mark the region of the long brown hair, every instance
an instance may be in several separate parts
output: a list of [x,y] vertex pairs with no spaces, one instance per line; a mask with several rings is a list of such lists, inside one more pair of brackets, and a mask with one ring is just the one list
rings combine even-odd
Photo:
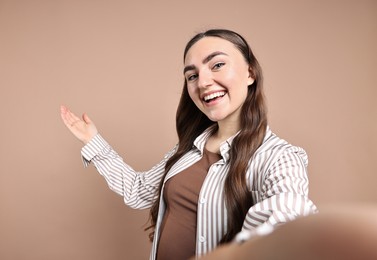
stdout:
[[[262,86],[263,80],[261,67],[258,62],[245,39],[237,33],[229,30],[221,29],[213,29],[196,35],[187,43],[184,53],[184,60],[188,51],[196,42],[205,37],[217,37],[230,41],[239,50],[249,65],[249,69],[254,81],[248,88],[248,95],[242,107],[241,116],[241,128],[239,133],[233,140],[230,152],[229,172],[226,178],[224,186],[226,207],[228,212],[227,230],[220,242],[223,243],[231,241],[237,233],[241,230],[243,222],[248,210],[254,203],[251,195],[246,184],[246,173],[249,162],[255,152],[262,142],[266,131],[267,123],[267,116]],[[148,229],[152,227],[153,231],[149,234],[152,241],[153,239],[154,229],[156,225],[163,180],[170,168],[186,153],[191,150],[194,140],[206,129],[210,126],[216,124],[207,118],[196,106],[189,96],[187,89],[187,84],[185,80],[182,93],[176,115],[176,129],[179,139],[177,151],[167,162],[165,168],[165,175],[161,180],[158,192],[158,198],[154,203],[150,211],[151,225]]]

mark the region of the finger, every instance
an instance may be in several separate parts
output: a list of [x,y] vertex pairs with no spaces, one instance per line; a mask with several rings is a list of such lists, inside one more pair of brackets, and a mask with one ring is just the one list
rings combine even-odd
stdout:
[[71,112],[69,109],[67,114],[70,121],[71,120],[73,122],[80,121],[81,119],[72,112]]
[[62,117],[64,122],[68,127],[72,125],[75,121],[73,117],[72,118],[72,114],[68,111],[70,110],[68,110],[62,113]]
[[64,124],[68,126],[69,124],[67,117],[67,113],[68,111],[67,107],[66,107],[62,105],[61,104],[60,110],[61,108],[61,117],[64,123]]
[[60,107],[61,113],[64,113],[68,110],[66,106],[62,105]]
[[87,124],[91,124],[92,122],[88,115],[87,115],[85,112],[82,116],[83,121]]
[[72,127],[73,126],[78,122],[83,121],[78,117],[66,107],[64,105],[61,109],[62,113],[61,114],[64,122],[68,127]]

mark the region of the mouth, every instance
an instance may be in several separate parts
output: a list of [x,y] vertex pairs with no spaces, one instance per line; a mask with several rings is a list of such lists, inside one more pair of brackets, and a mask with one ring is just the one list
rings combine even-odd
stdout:
[[209,103],[216,100],[221,98],[226,95],[227,92],[223,91],[217,91],[219,92],[215,92],[204,96],[203,99],[204,102]]

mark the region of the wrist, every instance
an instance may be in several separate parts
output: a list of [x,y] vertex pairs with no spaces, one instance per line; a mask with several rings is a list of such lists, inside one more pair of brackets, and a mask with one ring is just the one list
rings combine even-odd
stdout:
[[85,137],[82,141],[85,145],[89,143],[98,133],[99,132],[96,132],[87,137]]

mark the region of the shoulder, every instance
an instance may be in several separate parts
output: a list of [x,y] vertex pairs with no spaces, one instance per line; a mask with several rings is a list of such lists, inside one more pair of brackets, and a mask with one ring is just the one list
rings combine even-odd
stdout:
[[259,148],[258,148],[253,157],[253,160],[261,160],[265,162],[263,163],[269,162],[269,164],[278,161],[281,157],[288,156],[294,157],[302,161],[306,166],[308,163],[308,156],[305,150],[301,147],[292,144],[281,138],[274,133],[268,128],[263,142]]

